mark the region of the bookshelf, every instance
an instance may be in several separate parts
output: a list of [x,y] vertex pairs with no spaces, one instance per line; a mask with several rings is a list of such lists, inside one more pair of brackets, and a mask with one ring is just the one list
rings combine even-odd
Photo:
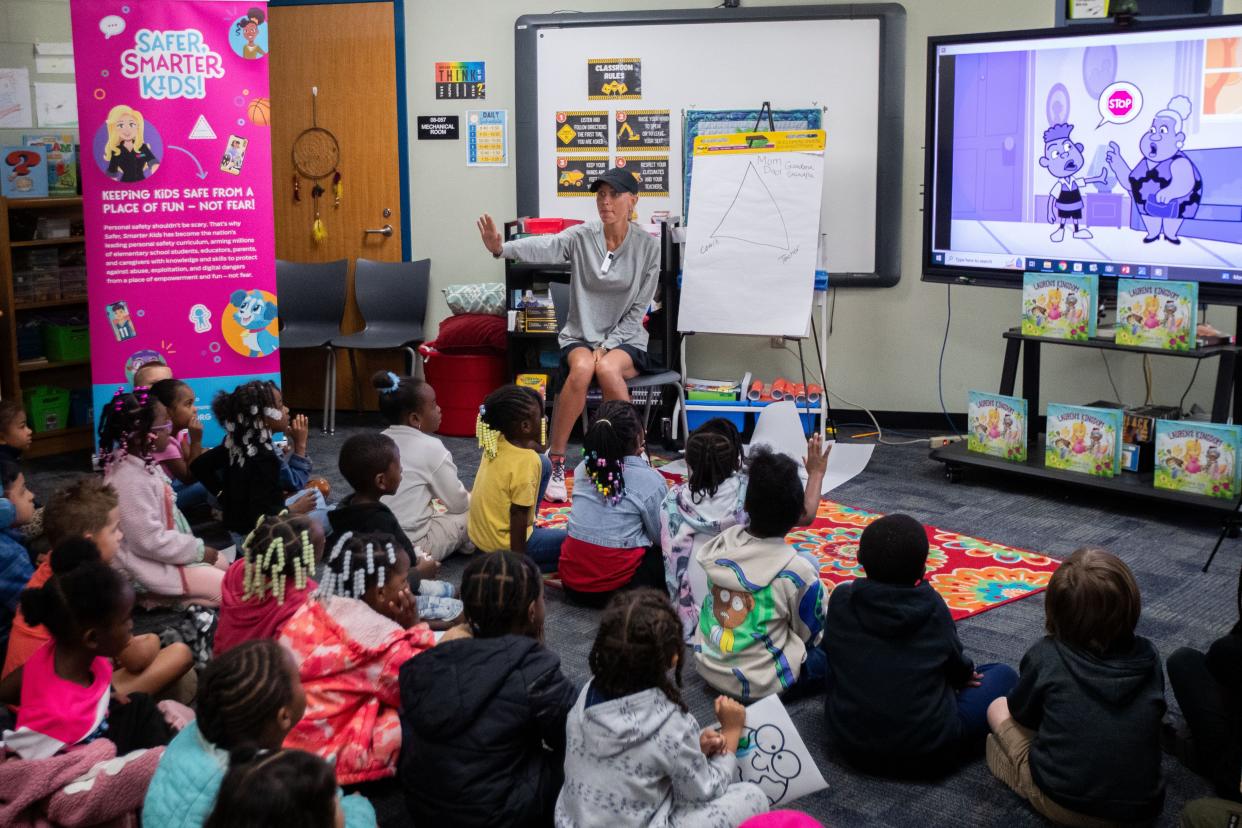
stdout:
[[[86,319],[87,303],[85,284],[85,242],[81,229],[83,200],[79,197],[16,199],[0,198],[0,396],[21,399],[26,389],[47,384],[73,390],[90,388],[89,356],[57,360],[31,353],[29,347],[19,347],[19,335],[32,332],[41,320]],[[93,444],[93,424],[88,421],[70,424],[67,417],[62,427],[48,431],[37,431],[27,456],[34,457],[89,449]],[[70,235],[53,238],[37,238],[41,219],[67,220],[73,228]],[[31,281],[31,262],[38,262],[39,276]]]

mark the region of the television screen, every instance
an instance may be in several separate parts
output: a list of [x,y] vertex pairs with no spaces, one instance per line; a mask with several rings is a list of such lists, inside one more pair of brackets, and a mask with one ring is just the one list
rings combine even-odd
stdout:
[[924,278],[935,281],[966,280],[987,284],[1021,286],[1023,271],[1100,275],[1105,288],[1113,277],[1198,281],[1202,298],[1242,305],[1242,17],[1232,16],[1177,26],[1140,24],[1128,29],[1104,26],[929,39],[927,170],[925,191]]

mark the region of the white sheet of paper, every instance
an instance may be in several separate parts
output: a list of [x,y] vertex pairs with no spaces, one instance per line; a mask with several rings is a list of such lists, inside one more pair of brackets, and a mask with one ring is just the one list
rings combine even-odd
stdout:
[[73,45],[71,41],[69,42],[36,42],[34,45],[36,55],[73,55]]
[[875,448],[875,444],[845,443],[830,441],[832,447],[823,484],[820,494],[825,494],[849,481],[865,469]]
[[747,707],[743,739],[736,754],[740,780],[755,783],[763,789],[773,808],[785,806],[801,797],[827,788],[828,784],[821,773],[778,696],[771,695]]
[[[760,444],[768,445],[773,451],[790,457],[798,463],[800,476],[805,484],[807,477],[802,460],[806,453],[807,444],[798,409],[792,401],[781,401],[767,406],[760,414],[747,451]],[[873,444],[846,444],[830,441],[831,450],[821,494],[825,494],[847,482],[865,469],[875,448]]]
[[36,73],[41,75],[54,74],[63,74],[70,75],[75,73],[74,59],[72,55],[67,56],[39,56],[35,57],[36,65]]
[[33,126],[33,113],[28,69],[24,67],[0,68],[0,128],[28,128]]
[[73,83],[37,83],[35,85],[36,105],[40,127],[69,126],[78,126],[76,89]]
[[824,156],[822,152],[783,152],[767,154],[735,154],[703,155],[695,158],[688,231],[678,325],[681,331],[803,337],[808,328],[813,300],[818,245]]

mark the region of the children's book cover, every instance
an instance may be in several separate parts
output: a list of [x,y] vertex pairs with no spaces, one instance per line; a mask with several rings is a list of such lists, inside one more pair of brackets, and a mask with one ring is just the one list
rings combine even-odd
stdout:
[[1242,469],[1238,463],[1238,447],[1242,437],[1242,426],[1170,420],[1157,420],[1155,434],[1155,461],[1154,484],[1156,488],[1187,492],[1228,499],[1236,496],[1242,486]]
[[48,193],[48,173],[45,153],[42,147],[5,147],[0,150],[0,195],[10,198],[23,198],[46,197]]
[[72,134],[24,134],[22,140],[23,144],[27,146],[43,147],[47,157],[48,196],[74,196],[77,190],[76,137]]
[[1143,280],[1119,279],[1115,341],[1118,345],[1156,348],[1178,351],[1190,350],[1193,346],[1198,302],[1198,288],[1196,282],[1152,282]]
[[1027,458],[1027,401],[1021,398],[975,391],[969,391],[968,418],[969,432],[967,440],[967,450],[983,453],[1018,462],[1024,462]]
[[1098,275],[1055,275],[1026,272],[1023,283],[1021,332],[1025,335],[1074,340],[1085,340],[1095,335],[1098,297]]
[[1105,477],[1117,476],[1121,470],[1121,443],[1124,414],[1123,410],[1051,404],[1047,408],[1047,420],[1045,462],[1046,467]]

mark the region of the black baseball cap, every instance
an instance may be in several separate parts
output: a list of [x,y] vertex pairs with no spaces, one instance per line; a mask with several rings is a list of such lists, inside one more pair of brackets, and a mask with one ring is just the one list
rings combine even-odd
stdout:
[[602,184],[606,183],[612,186],[614,190],[626,192],[632,194],[638,194],[638,185],[635,175],[627,170],[619,167],[613,167],[592,181],[589,188],[591,192],[596,192]]

